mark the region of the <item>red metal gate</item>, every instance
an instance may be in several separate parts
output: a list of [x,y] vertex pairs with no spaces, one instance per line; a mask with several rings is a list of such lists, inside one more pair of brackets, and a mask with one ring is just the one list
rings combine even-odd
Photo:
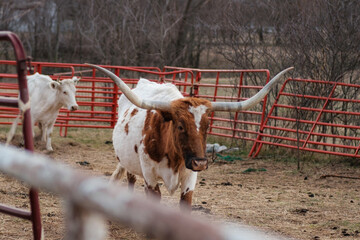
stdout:
[[304,79],[288,79],[282,87],[265,121],[260,130],[249,156],[256,157],[259,153],[263,144],[271,145],[314,152],[331,154],[349,157],[360,157],[359,151],[360,145],[360,102],[359,98],[360,92],[360,85]]
[[[254,142],[250,156],[257,156],[263,144],[291,148],[298,148],[302,150],[348,156],[358,157],[359,139],[358,124],[354,124],[354,118],[359,118],[359,111],[348,111],[346,104],[359,104],[358,95],[347,96],[342,90],[348,88],[354,93],[358,93],[359,85],[300,79],[289,79],[283,85],[274,105],[265,98],[261,104],[250,111],[245,111],[233,113],[223,112],[212,113],[209,134],[224,137]],[[139,77],[144,77],[156,82],[170,82],[178,86],[179,90],[186,96],[202,97],[212,101],[240,101],[252,96],[269,81],[270,74],[268,70],[220,70],[196,69],[173,67],[164,67],[163,71],[157,68],[145,67],[102,66],[110,69],[132,87],[136,85]],[[117,120],[117,101],[120,94],[116,86],[111,80],[83,64],[55,63],[47,63],[35,62],[31,64],[37,71],[46,74],[65,71],[70,76],[83,71],[83,78],[78,86],[77,97],[80,108],[77,112],[72,112],[62,109],[55,125],[66,131],[62,135],[66,136],[68,127],[105,128],[113,128]],[[12,124],[11,118],[15,118],[17,114],[17,109],[11,108],[0,108],[0,124]],[[18,88],[15,83],[1,82],[0,87],[2,96],[17,96],[17,92],[10,92]],[[299,90],[314,91],[313,95],[305,92],[301,95],[304,103],[311,101],[322,106],[320,110],[316,107],[304,107],[301,102],[290,99],[295,97],[299,98]],[[320,119],[329,114],[336,114],[345,120],[341,123],[327,123]],[[333,88],[333,93],[329,92],[324,95],[320,95],[318,89]],[[0,73],[0,77],[7,78],[16,78],[16,74]],[[0,61],[0,65],[14,65],[16,62]],[[313,119],[308,113],[318,113],[318,119]],[[295,92],[291,82],[301,85]],[[266,110],[267,106],[272,106],[266,119]],[[297,120],[293,111],[301,111]],[[50,74],[53,79],[57,78],[59,74]],[[337,129],[338,134],[328,133]],[[261,86],[257,86],[256,82],[262,82]],[[333,129],[325,131],[325,126]],[[339,106],[345,109],[338,111]],[[340,94],[345,95],[339,99]],[[351,108],[356,109],[357,105]],[[61,75],[62,80],[65,75]],[[305,134],[307,138],[302,138]],[[294,135],[300,134],[300,137]]]
[[[19,84],[19,94],[20,98],[0,98],[0,105],[9,106],[17,108],[20,107],[18,103],[19,99],[26,105],[29,100],[29,96],[27,88],[26,73],[26,56],[22,44],[16,35],[10,32],[0,32],[0,40],[5,40],[10,42],[13,46],[15,51],[17,71],[17,75]],[[33,233],[34,239],[39,240],[41,239],[42,230],[40,210],[38,198],[38,193],[36,189],[31,188],[29,193],[30,203],[30,211],[9,207],[4,205],[0,205],[0,212],[25,219],[30,220],[33,226]],[[24,110],[23,115],[23,131],[25,147],[28,151],[33,151],[33,141],[30,111],[30,109]]]
[[[184,96],[192,96],[205,98],[214,101],[239,101],[247,99],[263,88],[255,84],[261,78],[264,86],[269,80],[270,74],[268,70],[261,69],[257,70],[213,70],[165,67],[163,72],[156,68],[142,67],[102,66],[111,70],[133,88],[140,77],[145,77],[152,81],[163,82],[170,82],[176,85]],[[66,136],[68,127],[103,128],[113,128],[117,120],[117,101],[120,94],[116,86],[112,81],[96,72],[83,64],[53,63],[31,62],[35,72],[48,74],[54,72],[60,72],[65,71],[69,76],[78,75],[82,71],[82,79],[77,87],[77,100],[80,107],[76,112],[71,112],[62,108],[55,125],[61,128],[61,135]],[[255,141],[258,130],[263,121],[267,99],[266,97],[259,106],[252,110],[233,113],[223,112],[212,113],[209,134],[218,136]],[[17,116],[17,109],[5,108],[0,108],[0,124],[12,124],[9,120]],[[16,87],[15,83],[0,83],[0,88],[7,91],[1,91],[0,95],[7,96],[17,96]],[[16,78],[16,74],[0,73],[0,77],[7,78]],[[49,74],[54,79],[64,79],[67,75]],[[0,65],[13,65],[14,62],[0,60]]]
[[[53,79],[62,79],[71,77],[75,75],[82,75],[82,79],[77,86],[76,98],[79,106],[79,111],[71,112],[65,109],[61,109],[56,122],[55,126],[60,127],[61,135],[66,136],[68,127],[87,128],[113,128],[117,120],[117,102],[118,98],[121,94],[118,89],[117,85],[111,80],[84,64],[52,63],[32,62],[31,65],[36,72],[47,74]],[[186,82],[174,82],[177,86],[185,91],[190,91],[193,80],[193,75],[191,71],[187,70],[179,70],[168,72],[162,72],[157,68],[147,67],[102,66],[109,69],[119,76],[131,87],[135,87],[140,77],[145,77],[151,81],[162,82],[168,76],[175,78],[180,74],[187,75]],[[12,119],[16,118],[18,113],[18,109],[6,107],[0,107],[0,124],[12,124]],[[18,85],[12,81],[11,83],[3,82],[0,83],[0,96],[11,97],[17,96],[17,91]],[[7,74],[0,73],[0,78],[13,79],[17,77],[16,74],[6,73]],[[10,66],[16,63],[13,61],[6,61],[0,60],[0,64]],[[61,72],[57,74],[48,74],[51,72]],[[186,92],[182,93],[186,96],[190,94]]]

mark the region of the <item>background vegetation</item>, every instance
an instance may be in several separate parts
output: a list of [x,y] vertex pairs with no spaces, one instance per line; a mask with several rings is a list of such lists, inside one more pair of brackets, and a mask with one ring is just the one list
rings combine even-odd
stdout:
[[[21,38],[29,55],[36,61],[65,62],[77,62],[81,63],[90,61],[95,63],[133,66],[157,66],[172,65],[185,67],[224,68],[268,68],[274,73],[290,65],[294,66],[301,77],[331,81],[345,81],[353,83],[359,80],[360,52],[360,2],[356,0],[223,0],[161,0],[157,1],[143,0],[39,0],[24,1],[17,0],[0,1],[0,30],[8,30],[16,32]],[[12,49],[0,48],[0,57],[7,60]]]

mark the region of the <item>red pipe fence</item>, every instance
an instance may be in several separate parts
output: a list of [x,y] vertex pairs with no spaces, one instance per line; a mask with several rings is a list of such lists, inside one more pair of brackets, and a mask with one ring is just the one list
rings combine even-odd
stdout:
[[321,153],[331,154],[349,157],[360,157],[359,151],[360,145],[360,101],[359,97],[360,93],[360,85],[304,79],[288,79],[283,85],[276,99],[259,132],[256,140],[249,155],[256,158],[264,144]]
[[[60,78],[60,80],[65,78],[75,76],[74,68],[87,69],[76,71],[77,75],[83,75],[81,80],[77,87],[77,92],[76,96],[79,107],[79,111],[71,112],[65,109],[61,109],[56,122],[55,126],[60,127],[60,131],[65,127],[65,132],[60,135],[67,136],[67,127],[104,128],[113,128],[117,120],[117,104],[118,98],[121,94],[116,85],[113,81],[97,72],[91,68],[90,71],[88,66],[84,64],[68,64],[33,62],[30,65],[40,73],[46,73],[56,70],[70,69],[70,76],[66,76],[62,74],[54,74],[48,75],[54,80]],[[192,73],[186,70],[182,70],[165,73],[161,72],[158,68],[146,67],[132,67],[110,66],[103,66],[113,71],[128,84],[132,86],[136,85],[140,76],[147,76],[149,80],[159,82],[166,76],[175,76],[181,73],[187,73],[190,79],[190,83],[177,83],[178,86],[185,85],[191,85],[192,78]],[[18,87],[16,83],[10,82],[0,82],[0,96],[13,97],[17,96],[17,91]],[[0,124],[9,124],[13,123],[8,119],[16,118],[19,110],[7,107],[0,107]],[[9,79],[16,78],[16,74],[0,74],[0,77]],[[4,61],[0,60],[0,65],[13,65],[13,61]]]
[[[349,157],[359,157],[359,128],[355,121],[359,116],[359,103],[358,90],[360,85],[301,79],[288,79],[283,85],[275,101],[269,102],[267,96],[260,104],[249,111],[242,111],[234,113],[226,112],[213,112],[210,118],[209,134],[234,139],[253,142],[253,146],[249,155],[254,157],[258,155],[263,145],[269,145],[322,153],[327,153]],[[270,71],[265,69],[245,70],[203,69],[185,68],[166,66],[162,70],[154,67],[138,67],[104,66],[120,77],[132,88],[136,86],[138,79],[142,77],[158,82],[169,82],[175,84],[184,95],[204,98],[213,101],[242,101],[257,93],[270,79]],[[70,76],[82,74],[82,79],[77,87],[77,100],[80,107],[78,111],[72,112],[62,109],[55,125],[60,127],[60,135],[67,136],[67,127],[104,128],[113,128],[117,120],[117,101],[121,93],[113,82],[85,64],[31,62],[31,68],[40,73],[48,74],[54,79],[64,79],[66,74]],[[0,107],[0,124],[10,124],[17,114],[17,109],[6,107]],[[0,96],[17,96],[17,84],[3,81],[0,84]],[[16,74],[6,73],[0,73],[0,79],[16,78]],[[0,60],[0,65],[9,68],[16,62]],[[333,92],[326,92],[326,86],[333,87]],[[312,119],[314,112],[318,118]],[[354,93],[349,96],[345,91]],[[342,98],[334,97],[342,95],[346,96]],[[307,90],[302,95],[298,92]]]

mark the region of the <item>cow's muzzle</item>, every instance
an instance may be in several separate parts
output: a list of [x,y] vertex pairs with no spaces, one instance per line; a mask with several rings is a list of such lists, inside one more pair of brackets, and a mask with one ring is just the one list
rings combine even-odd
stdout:
[[[208,167],[208,162],[207,158],[196,158],[194,157],[189,160],[191,160],[190,165],[190,169],[194,171],[199,171],[206,170]],[[187,167],[189,168],[188,165]]]
[[77,110],[78,109],[78,105],[74,105],[72,106],[71,106],[70,110],[73,111]]

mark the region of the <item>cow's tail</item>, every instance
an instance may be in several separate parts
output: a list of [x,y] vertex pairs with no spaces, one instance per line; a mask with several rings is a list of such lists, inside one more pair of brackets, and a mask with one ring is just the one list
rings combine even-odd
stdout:
[[8,146],[12,140],[15,134],[17,126],[18,125],[20,120],[21,114],[19,114],[16,118],[14,122],[13,122],[9,132],[8,131],[7,137],[6,146]]

